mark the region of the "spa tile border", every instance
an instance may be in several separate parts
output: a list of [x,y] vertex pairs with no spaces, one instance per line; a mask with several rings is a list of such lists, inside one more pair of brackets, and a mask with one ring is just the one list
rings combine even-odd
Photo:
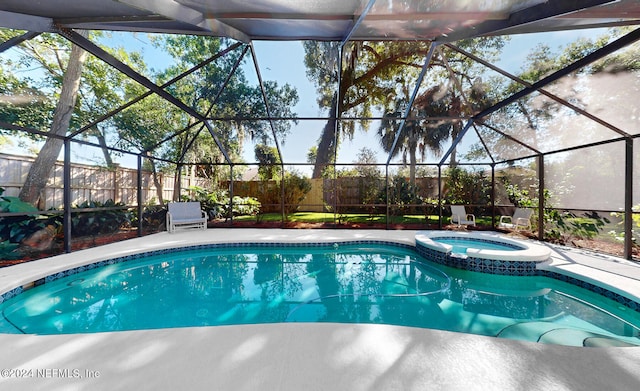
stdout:
[[[524,261],[494,260],[474,257],[452,253],[445,253],[425,246],[417,240],[416,245],[417,252],[424,257],[436,263],[460,269],[490,274],[517,276],[534,276],[538,274],[537,265],[546,261]],[[517,249],[522,249],[518,246],[513,247]]]

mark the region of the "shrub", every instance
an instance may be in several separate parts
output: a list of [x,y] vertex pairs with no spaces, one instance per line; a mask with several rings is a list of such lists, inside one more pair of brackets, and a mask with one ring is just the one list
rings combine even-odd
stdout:
[[[547,188],[543,191],[544,202],[546,206],[544,213],[545,228],[544,237],[547,240],[562,243],[569,242],[572,238],[583,239],[593,239],[610,221],[606,218],[601,216],[596,212],[587,213],[583,216],[579,216],[572,212],[554,209],[550,203],[551,193]],[[518,185],[512,183],[507,179],[503,180],[510,202],[519,207],[530,207],[536,210],[540,200],[536,197],[531,197],[528,190],[520,189]],[[537,195],[537,189],[533,188]]]
[[[117,232],[121,227],[131,224],[131,214],[126,210],[111,209],[113,210],[101,210],[72,213],[72,235],[82,236],[86,235],[105,234]],[[103,203],[96,201],[86,201],[81,204],[73,207],[77,209],[87,209],[110,208],[124,207],[124,203],[117,203],[112,200],[108,200]]]
[[445,203],[453,204],[489,205],[490,200],[491,182],[482,171],[470,172],[458,167],[453,167],[448,170],[445,185],[448,190],[445,195]]
[[227,213],[229,201],[228,192],[223,190],[210,191],[198,186],[190,186],[188,189],[191,195],[181,195],[180,200],[184,202],[189,201],[196,201],[200,202],[202,209],[206,211],[211,218],[216,218],[224,216],[227,216]]
[[311,190],[312,186],[310,180],[295,172],[285,174],[284,185],[284,193],[285,213],[290,213],[295,212],[298,208],[299,204]]
[[[11,243],[18,243],[46,226],[47,219],[36,215],[22,215],[18,216],[12,216],[0,217],[0,240],[7,241]],[[1,196],[4,192],[4,188],[0,188],[0,212],[5,213],[25,213],[38,212],[37,208],[30,204],[22,201],[18,197]]]
[[[624,230],[625,220],[625,213],[619,212],[612,212],[610,216],[620,219],[620,221],[618,224],[623,230],[623,232],[617,232],[613,230],[608,233],[616,240],[619,241],[624,241],[625,234]],[[640,214],[634,213],[632,216],[632,226],[640,229]],[[632,229],[632,236],[631,240],[634,245],[639,245],[640,241],[637,234],[640,231]],[[640,204],[633,206],[632,211],[636,212],[640,211]]]
[[[197,186],[193,186],[189,188],[193,195],[191,197],[187,196],[181,196],[182,201],[197,201],[201,203],[201,207],[206,211],[211,218],[219,218],[223,217],[227,218],[231,216],[229,212],[229,206],[230,200],[228,191],[224,190],[220,190],[210,191]],[[259,213],[262,204],[254,197],[247,197],[233,196],[233,203],[232,212],[234,216],[245,215],[255,215]]]
[[[142,226],[150,228],[158,228],[165,223],[167,210],[164,206],[160,205],[151,204],[143,206]],[[139,222],[138,212],[137,208],[131,211],[131,226],[137,226]]]
[[259,212],[261,207],[261,203],[254,197],[245,197],[233,196],[233,216],[246,215],[257,215]]
[[[538,207],[538,199],[535,197],[530,197],[528,190],[522,189],[516,184],[511,183],[507,178],[503,178],[503,183],[509,200],[514,206],[519,207],[527,208],[528,207]],[[545,197],[545,201],[549,200]]]
[[8,260],[17,259],[21,258],[21,254],[16,251],[18,248],[19,244],[15,243],[12,243],[8,241],[0,241],[0,260]]
[[[421,204],[423,200],[419,193],[419,189],[416,185],[412,184],[403,176],[397,176],[393,178],[388,190],[389,198],[389,204],[397,207],[398,213],[403,214],[409,212],[410,205],[414,205]],[[379,194],[380,203],[387,203],[387,189],[382,189]]]
[[601,216],[596,212],[587,212],[582,217],[568,211],[561,211],[549,209],[545,211],[545,219],[553,226],[549,229],[545,229],[545,239],[552,241],[556,241],[563,243],[569,242],[572,238],[583,239],[593,239],[610,221],[606,218]]
[[295,172],[285,174],[284,183],[284,194],[282,190],[282,185],[280,181],[261,181],[260,185],[257,191],[258,198],[265,206],[264,212],[268,213],[273,212],[279,212],[281,209],[280,205],[284,202],[285,213],[290,213],[294,212],[298,209],[298,205],[305,197],[312,187],[310,180]]

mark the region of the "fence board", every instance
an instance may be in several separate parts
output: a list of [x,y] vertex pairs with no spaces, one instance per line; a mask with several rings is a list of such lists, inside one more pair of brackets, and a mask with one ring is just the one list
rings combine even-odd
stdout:
[[[137,170],[119,167],[115,169],[71,163],[71,186],[72,204],[77,205],[87,201],[97,201],[103,203],[109,199],[131,206],[137,205],[137,187],[138,177]],[[5,189],[4,196],[14,196],[18,195],[34,159],[30,157],[18,156],[0,153],[0,187]],[[44,209],[61,208],[63,204],[64,173],[63,162],[59,161],[54,166],[52,174],[44,191]],[[151,172],[143,171],[142,176],[142,191],[144,204],[158,203],[156,190]],[[165,201],[173,199],[175,176],[159,173],[160,182],[163,186],[163,197]],[[181,188],[185,189],[194,184],[206,188],[211,181],[201,178],[192,178],[184,175]]]

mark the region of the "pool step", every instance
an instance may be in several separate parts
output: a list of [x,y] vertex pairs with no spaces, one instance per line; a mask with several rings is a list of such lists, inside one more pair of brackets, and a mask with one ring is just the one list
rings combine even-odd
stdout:
[[600,347],[616,347],[637,346],[637,345],[629,343],[617,338],[605,335],[581,330],[561,328],[552,330],[546,333],[540,337],[539,342],[543,343],[552,344],[577,346]]
[[613,347],[638,346],[638,344],[631,343],[611,336],[581,330],[563,327],[556,323],[544,322],[526,322],[518,323],[505,327],[496,334],[496,337],[505,338],[551,344],[574,346],[601,347]]
[[533,322],[526,322],[516,323],[505,327],[496,334],[496,337],[527,341],[538,342],[540,336],[554,329],[558,328],[558,324],[547,322],[542,322],[537,321]]

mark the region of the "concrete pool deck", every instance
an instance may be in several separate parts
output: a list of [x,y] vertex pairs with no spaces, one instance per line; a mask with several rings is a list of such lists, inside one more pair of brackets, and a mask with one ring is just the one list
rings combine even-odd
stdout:
[[[277,324],[168,329],[51,336],[0,334],[0,389],[21,390],[170,390],[181,389],[224,390],[564,390],[640,389],[640,348],[579,348],[526,342],[444,331],[381,325],[310,323],[302,324]],[[171,234],[161,233],[73,253],[0,269],[0,293],[43,277],[85,264],[138,252],[178,246],[222,242],[256,242],[380,240],[413,244],[416,231],[350,230],[210,229],[205,231],[185,230]],[[640,264],[613,257],[573,249],[552,247],[552,260],[542,267],[593,282],[604,281],[628,297],[640,298]]]

